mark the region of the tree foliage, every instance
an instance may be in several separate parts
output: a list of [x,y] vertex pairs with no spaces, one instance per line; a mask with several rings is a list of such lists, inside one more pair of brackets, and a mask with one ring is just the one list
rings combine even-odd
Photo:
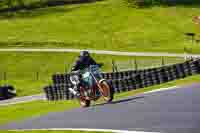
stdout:
[[126,0],[128,3],[128,5],[136,7],[145,7],[159,5],[164,5],[168,6],[175,5],[193,5],[200,4],[200,0]]

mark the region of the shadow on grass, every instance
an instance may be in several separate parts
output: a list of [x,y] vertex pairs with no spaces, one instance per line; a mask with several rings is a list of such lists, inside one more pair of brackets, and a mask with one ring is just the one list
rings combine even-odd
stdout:
[[177,3],[165,4],[161,4],[161,6],[168,7],[179,7],[192,8],[200,8],[200,1],[198,2],[196,2],[192,3],[194,2],[182,3]]
[[[183,1],[179,0],[165,0],[165,1],[157,3],[147,2],[149,3],[138,3],[138,4],[136,3],[135,5],[133,4],[132,3],[133,7],[142,8],[151,8],[155,6],[168,7],[179,7],[194,8],[199,8],[200,6],[200,1],[198,0],[187,0]],[[131,3],[130,4],[131,6]]]
[[72,7],[64,8],[52,7],[54,8],[49,8],[43,9],[45,8],[41,9],[37,9],[37,11],[29,10],[23,10],[15,12],[4,13],[0,13],[0,19],[6,19],[21,18],[32,18],[40,16],[42,16],[50,14],[65,13],[70,12],[74,10],[80,8],[78,7]]
[[35,17],[48,14],[53,14],[58,13],[69,12],[75,9],[79,8],[79,6],[74,7],[62,8],[58,8],[58,6],[69,5],[77,4],[92,3],[98,1],[103,1],[101,0],[76,0],[68,1],[64,0],[61,0],[57,1],[48,1],[44,3],[37,2],[30,4],[32,5],[26,6],[17,6],[10,8],[6,8],[0,9],[0,19],[6,19],[15,17],[19,17],[23,18],[28,17]]

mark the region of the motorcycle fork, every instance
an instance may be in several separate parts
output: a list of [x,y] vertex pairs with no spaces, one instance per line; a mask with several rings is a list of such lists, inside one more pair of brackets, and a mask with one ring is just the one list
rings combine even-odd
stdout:
[[[88,89],[92,89],[91,90],[92,95],[90,96],[85,96],[85,92],[84,94],[85,90],[84,87],[80,87],[80,94],[81,94],[80,98],[89,100],[92,100],[97,98],[96,91],[97,87],[96,89],[97,86],[96,85],[93,87]],[[88,98],[89,98],[90,99],[88,99]]]
[[90,73],[91,75],[94,79],[96,83],[97,87],[98,87],[102,90],[101,86],[100,86],[99,82],[91,72]]

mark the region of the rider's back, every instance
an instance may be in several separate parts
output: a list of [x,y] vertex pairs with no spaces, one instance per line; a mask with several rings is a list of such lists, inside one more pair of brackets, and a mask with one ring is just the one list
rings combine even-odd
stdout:
[[72,71],[75,71],[87,68],[88,67],[91,65],[97,65],[97,64],[91,56],[79,56],[77,60],[76,59],[75,63],[72,68]]

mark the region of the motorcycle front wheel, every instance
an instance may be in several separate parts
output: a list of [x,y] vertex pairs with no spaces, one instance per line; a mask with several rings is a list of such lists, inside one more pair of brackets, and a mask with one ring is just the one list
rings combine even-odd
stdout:
[[105,101],[110,102],[113,100],[113,90],[112,89],[106,81],[103,81],[98,84],[100,85],[99,89],[102,95],[105,100]]
[[80,103],[81,107],[89,107],[90,105],[90,100],[82,99],[80,99]]
[[80,95],[79,100],[81,107],[89,107],[91,102],[88,98],[87,100],[85,96],[84,95],[84,88],[82,87],[80,87]]

